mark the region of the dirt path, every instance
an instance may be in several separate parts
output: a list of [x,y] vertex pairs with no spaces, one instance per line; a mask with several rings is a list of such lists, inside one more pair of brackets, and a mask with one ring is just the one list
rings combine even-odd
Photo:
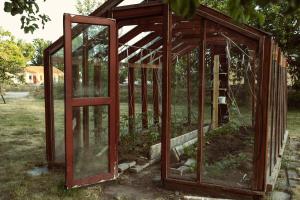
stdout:
[[160,169],[158,163],[137,174],[127,172],[121,175],[117,181],[109,183],[103,185],[103,199],[107,200],[116,199],[120,199],[141,200],[139,199],[148,200],[153,200],[172,199],[176,200],[183,196],[178,192],[165,190],[161,188],[160,181]]
[[269,195],[268,199],[275,200],[299,200],[300,198],[300,137],[296,135],[292,135],[294,136],[290,136],[290,138],[286,147],[284,155],[280,172],[276,183],[275,190]]
[[17,99],[24,98],[29,96],[29,92],[5,92],[4,98],[9,99]]

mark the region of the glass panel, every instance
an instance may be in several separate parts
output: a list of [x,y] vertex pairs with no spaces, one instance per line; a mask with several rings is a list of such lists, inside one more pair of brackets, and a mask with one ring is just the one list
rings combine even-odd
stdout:
[[120,63],[119,72],[119,80],[120,84],[119,87],[120,113],[120,137],[124,136],[124,135],[128,134],[129,129],[128,126],[129,125],[128,118],[129,114],[128,109],[128,65],[124,64],[125,63]]
[[109,27],[101,25],[81,25],[80,35],[78,32],[74,31],[72,33],[73,38],[72,43],[73,85],[73,97],[105,97],[109,96],[109,61],[108,57],[109,51]]
[[[197,48],[191,49],[191,46],[187,51],[187,53],[177,58],[172,68],[171,91],[171,130],[170,167],[171,177],[178,179],[191,180],[195,181],[197,173],[197,155],[198,133],[198,122],[199,82],[199,51]],[[184,44],[181,48],[187,48]]]
[[208,129],[205,133],[204,156],[204,164],[202,173],[204,182],[214,183],[222,185],[246,188],[251,188],[253,172],[253,160],[255,127],[253,120],[255,115],[253,107],[253,99],[255,99],[255,91],[254,87],[255,83],[256,60],[254,56],[247,57],[252,54],[246,46],[240,45],[237,47],[233,45],[225,47],[215,46],[209,47],[206,54],[206,78],[205,83],[206,87],[204,123],[208,125]]
[[134,68],[134,91],[135,115],[134,125],[135,131],[134,129],[135,134],[137,134],[142,131],[142,101],[141,84],[141,78],[142,74],[141,72],[141,68]]
[[62,48],[50,57],[51,59],[51,63],[53,78],[53,95],[54,123],[54,128],[55,148],[55,162],[62,163],[66,162],[65,161],[65,152],[64,133],[65,129],[64,122],[64,49]]
[[74,158],[73,162],[74,170],[74,178],[79,179],[97,175],[101,173],[109,173],[109,110],[109,106],[105,105],[106,106],[96,106],[74,107],[73,110],[73,148]]
[[[122,114],[120,120],[120,142],[118,150],[119,150],[118,158],[119,163],[128,162],[133,160],[137,162],[137,165],[143,165],[151,160],[160,158],[161,151],[157,148],[160,142],[160,126],[159,119],[161,118],[160,114],[161,96],[161,66],[158,64],[155,70],[151,68],[147,69],[147,91],[148,105],[147,109],[148,121],[148,127],[142,130],[141,91],[141,81],[136,81],[141,79],[141,67],[137,64],[138,67],[128,67],[128,64],[121,64],[121,70],[120,78],[121,82],[120,89],[121,111]],[[130,100],[130,96],[128,93],[128,89],[132,89],[129,83],[131,79],[128,71],[135,72],[134,86],[135,104],[133,104],[128,107],[128,96]],[[132,108],[135,106],[136,117],[135,121],[128,117],[128,108]],[[156,98],[156,103],[155,107],[157,115],[156,118],[156,123],[154,123],[154,105],[150,105],[154,101],[153,98]],[[155,95],[153,95],[153,76],[155,79]],[[129,122],[133,123],[133,130],[129,132]],[[127,78],[123,76],[127,74]]]

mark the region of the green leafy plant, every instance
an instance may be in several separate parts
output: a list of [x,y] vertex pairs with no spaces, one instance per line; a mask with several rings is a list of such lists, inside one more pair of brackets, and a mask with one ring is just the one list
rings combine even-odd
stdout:
[[244,153],[240,153],[236,155],[229,155],[225,157],[221,160],[213,163],[214,164],[207,164],[205,168],[209,171],[208,172],[209,176],[216,177],[220,177],[224,176],[226,170],[231,169],[229,170],[234,170],[242,167],[242,165],[243,167],[246,161],[247,163],[247,155],[244,154]]
[[42,14],[40,13],[39,6],[37,2],[37,0],[8,0],[4,2],[4,11],[9,13],[13,16],[17,15],[21,15],[21,29],[24,29],[24,32],[27,33],[31,32],[32,33],[37,29],[39,28],[39,22],[40,24],[41,22],[43,29],[46,23],[46,22],[50,21],[50,19],[48,15]]
[[241,124],[240,122],[236,120],[233,120],[216,129],[211,130],[206,133],[205,137],[207,141],[213,140],[216,137],[220,135],[237,134],[238,134],[240,130]]
[[159,132],[155,132],[153,131],[149,133],[150,138],[150,142],[153,144],[157,143],[159,141],[160,137],[160,133]]

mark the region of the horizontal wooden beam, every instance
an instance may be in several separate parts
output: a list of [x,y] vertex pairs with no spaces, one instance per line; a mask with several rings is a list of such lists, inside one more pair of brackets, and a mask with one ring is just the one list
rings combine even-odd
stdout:
[[163,12],[163,4],[159,3],[142,3],[144,4],[140,4],[124,6],[113,8],[112,13],[113,18],[117,20],[127,20],[141,18],[146,17],[161,16]]
[[135,63],[130,63],[127,65],[126,64],[123,66],[129,66],[127,67],[134,68],[141,68],[154,69],[158,69],[162,68],[158,65],[154,64],[147,64],[141,63],[143,64]]

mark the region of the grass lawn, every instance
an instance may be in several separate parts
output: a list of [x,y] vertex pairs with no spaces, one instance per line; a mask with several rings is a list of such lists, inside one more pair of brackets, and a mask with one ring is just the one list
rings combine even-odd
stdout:
[[34,177],[27,175],[27,171],[32,169],[37,166],[46,165],[45,154],[45,141],[44,118],[44,100],[29,99],[9,100],[7,105],[0,104],[0,138],[1,136],[0,145],[0,184],[0,199],[20,199],[24,200],[45,199],[76,199],[99,199],[101,191],[99,186],[69,191],[64,191],[64,175],[62,171],[52,171],[48,174],[40,176]]
[[289,135],[292,136],[300,138],[300,108],[298,109],[291,109],[288,111],[287,122],[287,127],[289,131]]
[[[300,140],[300,110],[299,108],[297,109],[289,110],[288,114],[287,123],[288,128],[289,132],[289,136],[293,138],[296,138],[299,142]],[[300,185],[296,186],[298,187],[292,188],[293,198],[294,199],[300,199]],[[299,152],[297,152],[297,148],[296,150],[295,148],[293,153],[299,154]],[[292,152],[288,152],[286,154],[288,155]]]
[[[44,104],[44,101],[40,99],[27,98],[15,100],[8,99],[8,105],[0,104],[0,163],[0,199],[23,199],[21,200],[47,199],[101,199],[102,191],[100,185],[69,191],[64,191],[64,175],[63,171],[52,171],[47,174],[35,177],[27,175],[27,171],[33,169],[34,167],[46,165],[45,154]],[[288,121],[288,126],[291,135],[300,137],[300,111],[293,110],[289,112]],[[120,109],[126,114],[126,105]]]

